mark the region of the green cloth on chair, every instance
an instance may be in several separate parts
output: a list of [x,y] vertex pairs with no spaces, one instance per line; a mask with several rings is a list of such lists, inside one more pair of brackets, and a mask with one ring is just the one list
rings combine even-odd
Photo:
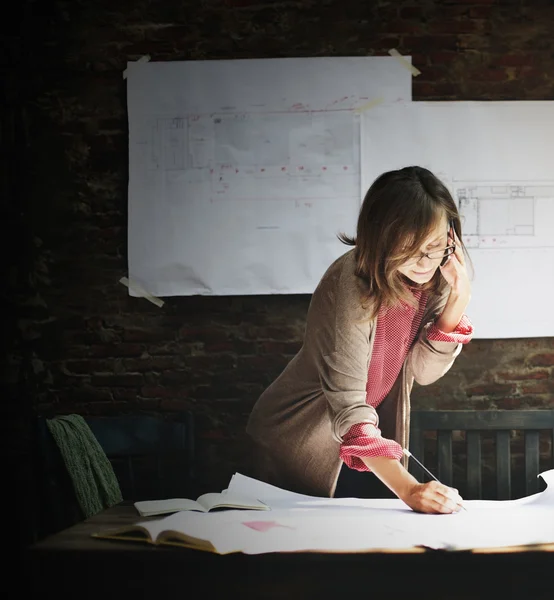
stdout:
[[76,414],[55,417],[46,421],[49,430],[61,453],[65,465],[72,481],[77,500],[86,519],[91,516],[122,501],[122,496],[118,481],[110,462],[101,446],[83,417]]

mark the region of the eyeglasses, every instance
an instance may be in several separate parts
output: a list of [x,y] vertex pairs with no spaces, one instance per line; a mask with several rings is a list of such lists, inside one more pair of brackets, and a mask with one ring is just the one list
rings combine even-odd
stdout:
[[421,253],[419,256],[408,259],[405,264],[414,264],[420,261],[424,256],[433,261],[441,259],[446,259],[450,255],[454,253],[456,249],[456,245],[452,245],[440,250],[435,251],[427,253]]

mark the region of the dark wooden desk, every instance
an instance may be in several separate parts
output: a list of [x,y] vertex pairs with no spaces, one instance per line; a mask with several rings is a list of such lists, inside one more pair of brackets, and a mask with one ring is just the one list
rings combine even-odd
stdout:
[[376,593],[387,600],[440,599],[502,599],[533,600],[554,598],[554,545],[519,551],[483,553],[428,551],[419,549],[403,552],[377,552],[352,554],[282,553],[258,555],[233,554],[224,556],[178,548],[157,547],[146,544],[95,539],[90,537],[93,532],[138,520],[138,516],[133,506],[121,505],[108,510],[30,547],[25,553],[26,584],[32,588],[33,597],[43,597],[105,600],[109,598],[161,598],[165,597],[210,599],[297,599],[305,600],[375,598]]

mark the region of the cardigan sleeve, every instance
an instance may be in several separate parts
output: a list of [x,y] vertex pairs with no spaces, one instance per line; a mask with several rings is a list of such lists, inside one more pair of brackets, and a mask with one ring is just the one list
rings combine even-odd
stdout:
[[378,425],[377,411],[366,402],[366,386],[370,354],[370,341],[372,337],[374,323],[367,318],[367,313],[363,306],[359,280],[354,273],[354,262],[352,252],[346,254],[341,268],[333,271],[333,276],[321,280],[312,297],[307,317],[306,332],[304,340],[304,351],[309,353],[316,369],[321,388],[327,401],[327,409],[331,423],[332,437],[341,444],[343,437],[354,424],[363,423]]
[[443,296],[431,303],[428,311],[423,320],[424,324],[414,345],[408,355],[407,362],[407,367],[417,383],[421,385],[427,385],[433,383],[445,374],[449,370],[462,349],[462,346],[471,340],[473,333],[473,327],[468,317],[464,314],[457,327],[453,333],[444,333],[435,325],[435,321],[442,312],[449,292],[445,292]]

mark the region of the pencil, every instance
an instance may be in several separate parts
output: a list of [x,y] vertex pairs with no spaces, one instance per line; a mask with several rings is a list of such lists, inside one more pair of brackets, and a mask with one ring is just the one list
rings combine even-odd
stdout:
[[[403,453],[407,456],[413,459],[431,478],[440,483],[439,479],[424,466],[409,450],[405,449],[403,449]],[[462,505],[461,506],[462,509],[467,511],[466,507]]]

